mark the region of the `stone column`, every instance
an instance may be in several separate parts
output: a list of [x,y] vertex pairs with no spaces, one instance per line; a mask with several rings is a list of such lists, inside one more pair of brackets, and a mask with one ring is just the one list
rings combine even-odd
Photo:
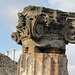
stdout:
[[56,52],[58,52],[56,48],[56,50],[55,52],[53,48],[53,52],[51,48],[51,52],[49,53],[50,52],[46,53],[33,52],[35,49],[35,48],[32,50],[32,47],[30,48],[32,51],[32,53],[29,49],[29,52],[27,53],[23,53],[20,57],[17,67],[18,73],[17,75],[68,75],[67,66],[67,62],[68,62],[67,58],[65,54],[61,54],[61,52],[59,49],[60,52],[58,53]]
[[15,61],[15,53],[16,49],[12,49],[12,60]]
[[7,56],[9,56],[9,51],[5,51]]
[[24,53],[22,53],[18,62],[18,74],[16,75],[68,75],[67,68],[67,58],[65,54],[66,48],[65,46],[69,43],[71,43],[75,44],[75,14],[73,13],[63,12],[59,10],[54,10],[47,8],[43,7],[29,6],[25,8],[24,8],[23,12],[19,13],[18,14],[18,26],[16,26],[17,30],[17,31],[12,33],[11,38],[18,44],[22,45],[23,50],[21,51]]

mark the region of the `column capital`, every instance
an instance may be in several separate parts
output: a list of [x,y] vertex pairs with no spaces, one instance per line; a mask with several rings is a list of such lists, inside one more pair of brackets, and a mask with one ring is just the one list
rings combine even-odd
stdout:
[[16,49],[11,49],[12,51],[16,51]]
[[4,51],[8,53],[10,51]]
[[25,7],[23,11],[20,13],[18,13],[18,26],[16,26],[17,30],[17,32],[13,32],[11,36],[11,38],[19,44],[23,46],[24,45],[25,47],[38,46],[45,46],[49,44],[50,44],[51,47],[65,49],[65,44],[71,43],[75,43],[75,13],[63,12],[64,11],[55,10],[43,7],[29,6],[27,7]]
[[7,56],[9,55],[9,51],[5,51]]

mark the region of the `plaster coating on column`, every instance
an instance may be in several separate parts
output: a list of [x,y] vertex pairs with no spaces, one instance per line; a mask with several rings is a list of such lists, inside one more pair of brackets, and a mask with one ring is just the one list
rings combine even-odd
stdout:
[[9,56],[9,51],[4,51],[6,52],[6,56]]
[[15,61],[15,53],[16,49],[12,49],[12,60]]

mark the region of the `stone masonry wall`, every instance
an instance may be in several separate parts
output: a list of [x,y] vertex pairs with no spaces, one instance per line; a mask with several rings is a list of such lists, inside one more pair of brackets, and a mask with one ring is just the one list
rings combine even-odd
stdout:
[[0,53],[0,75],[17,75],[17,63],[9,58],[9,57],[5,55]]
[[18,74],[16,75],[68,75],[67,68],[67,59],[66,55],[62,54],[58,54],[44,53],[25,53],[21,55],[20,58],[18,62],[17,71],[18,69]]

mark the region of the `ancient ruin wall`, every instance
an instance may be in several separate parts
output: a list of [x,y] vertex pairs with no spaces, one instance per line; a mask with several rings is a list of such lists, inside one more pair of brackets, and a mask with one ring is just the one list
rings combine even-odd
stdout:
[[13,61],[7,56],[3,54],[0,53],[0,75],[17,75],[17,62]]

